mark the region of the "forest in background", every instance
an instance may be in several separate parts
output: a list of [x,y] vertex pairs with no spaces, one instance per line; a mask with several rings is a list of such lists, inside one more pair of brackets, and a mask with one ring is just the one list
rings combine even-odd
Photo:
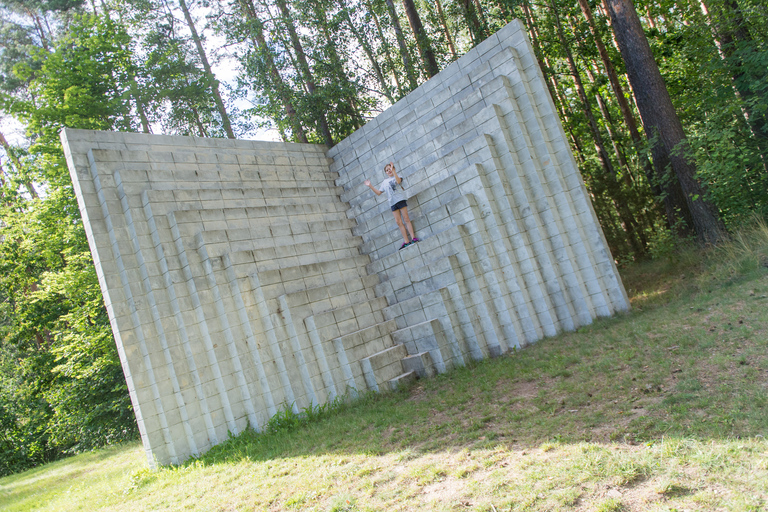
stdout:
[[[62,127],[238,138],[259,137],[268,129],[284,140],[334,145],[512,19],[523,20],[612,253],[619,264],[668,254],[683,242],[716,243],[731,228],[768,205],[768,20],[767,0],[638,0],[634,5],[627,0],[266,0],[0,0],[0,114],[24,127],[24,139],[0,136],[0,476],[67,455],[136,436],[136,424],[58,135]],[[649,55],[657,72],[649,72]]]

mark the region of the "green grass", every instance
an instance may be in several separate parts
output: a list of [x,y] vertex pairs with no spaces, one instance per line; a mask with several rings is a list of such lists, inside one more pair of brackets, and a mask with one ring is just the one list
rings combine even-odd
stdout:
[[85,454],[0,480],[0,510],[35,510],[316,510],[321,511],[408,510],[501,510],[650,511],[697,510],[755,511],[768,509],[768,301],[768,228],[758,225],[727,246],[704,253],[687,250],[668,260],[635,265],[622,271],[634,311],[540,342],[519,352],[415,383],[409,390],[383,396],[369,395],[352,404],[342,403],[312,413],[308,422],[283,414],[265,434],[246,433],[181,466],[149,470],[141,446],[133,444]]

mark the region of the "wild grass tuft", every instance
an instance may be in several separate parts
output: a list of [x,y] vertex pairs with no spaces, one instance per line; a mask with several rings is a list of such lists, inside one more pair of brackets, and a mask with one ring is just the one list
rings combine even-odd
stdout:
[[760,268],[768,267],[768,224],[763,217],[755,215],[740,229],[733,233],[729,241],[718,246],[711,257],[715,268],[730,277],[748,274]]

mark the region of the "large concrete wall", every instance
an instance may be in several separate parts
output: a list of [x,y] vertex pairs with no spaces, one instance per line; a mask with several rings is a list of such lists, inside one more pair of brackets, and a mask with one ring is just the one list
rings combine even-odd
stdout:
[[[65,130],[62,139],[149,463],[178,463],[251,426],[259,430],[282,406],[299,411],[342,395],[396,387],[400,382],[501,353],[629,308],[629,304],[520,23],[513,22],[328,152],[323,146]],[[366,177],[379,182],[384,164],[393,159],[406,181],[410,211],[421,242],[398,252],[400,234],[385,203],[361,184]]]
[[[426,321],[451,339],[454,330],[477,354],[493,354],[590,323],[594,318],[629,309],[626,295],[522,24],[512,22],[328,152],[333,161],[330,169],[341,174],[336,183],[345,188],[341,198],[351,205],[350,216],[358,222],[354,232],[363,238],[361,252],[373,258],[369,270],[382,278],[376,293],[388,298],[388,314],[397,321],[396,341],[403,342],[410,352],[434,346]],[[417,235],[426,240],[407,250],[397,251],[399,236],[389,209],[361,184],[367,178],[377,183],[383,176],[383,165],[393,159],[408,185],[409,208]]]

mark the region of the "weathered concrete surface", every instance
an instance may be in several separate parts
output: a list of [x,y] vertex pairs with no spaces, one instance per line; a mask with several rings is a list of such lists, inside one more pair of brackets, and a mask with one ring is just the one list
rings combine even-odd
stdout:
[[[493,356],[630,307],[522,26],[513,22],[335,147],[135,134],[64,130],[62,139],[149,463],[178,463],[251,426],[259,430],[280,407],[300,409],[326,402],[341,394],[392,389],[416,376],[429,376],[470,360]],[[384,163],[394,160],[407,186],[411,216],[421,242],[398,252],[400,234],[385,203],[361,184],[367,178],[379,183]]]

